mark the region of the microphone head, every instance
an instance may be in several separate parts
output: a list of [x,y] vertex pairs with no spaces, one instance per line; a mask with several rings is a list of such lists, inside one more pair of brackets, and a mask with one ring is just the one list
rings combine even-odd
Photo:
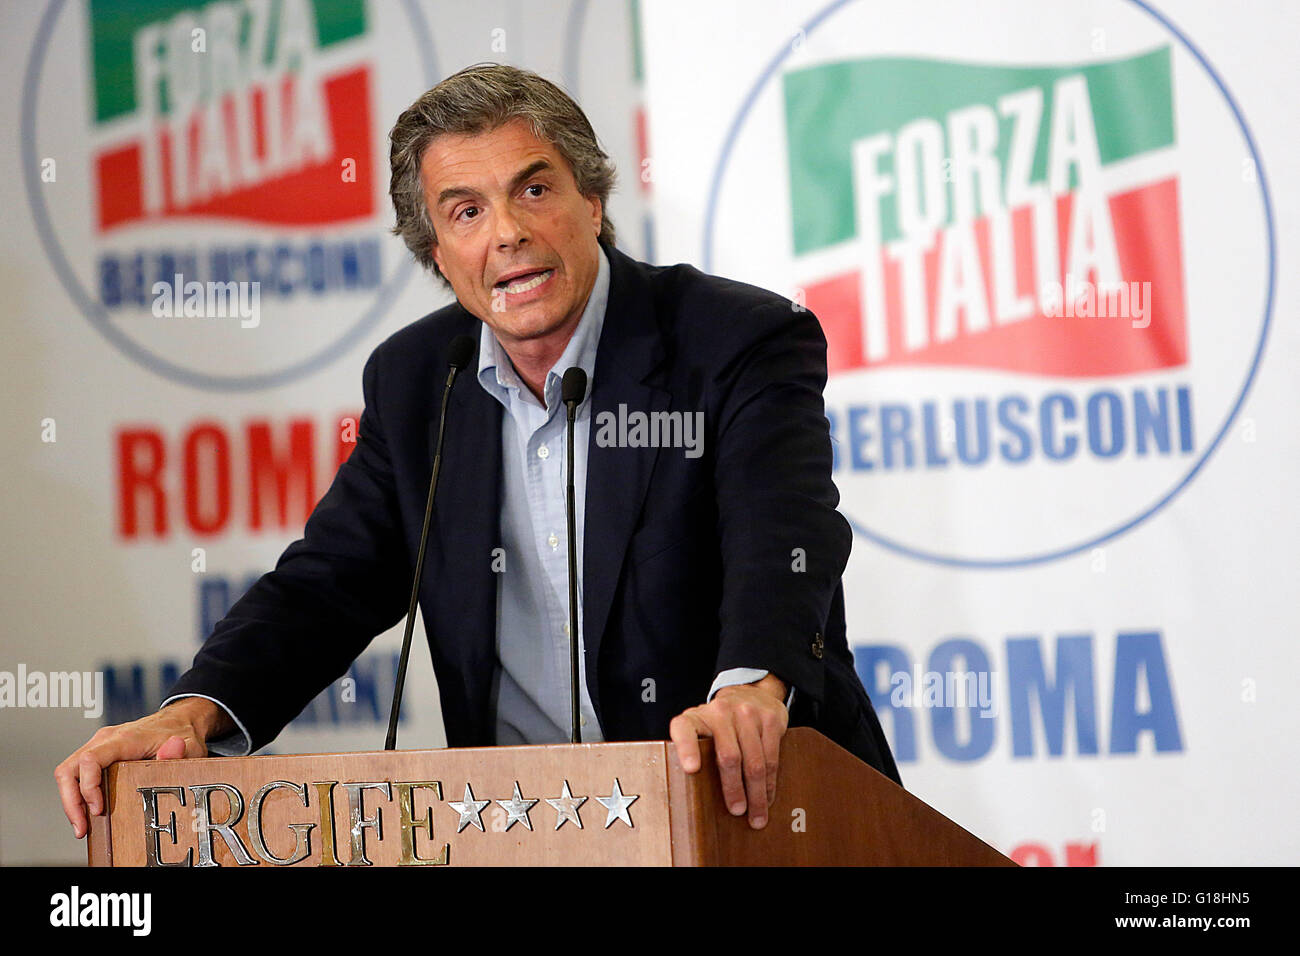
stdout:
[[474,354],[477,342],[474,337],[467,335],[459,335],[450,342],[448,353],[448,365],[458,370],[464,368],[469,362]]
[[587,388],[587,375],[581,367],[573,366],[566,370],[562,379],[562,401],[566,404],[580,404],[585,396]]

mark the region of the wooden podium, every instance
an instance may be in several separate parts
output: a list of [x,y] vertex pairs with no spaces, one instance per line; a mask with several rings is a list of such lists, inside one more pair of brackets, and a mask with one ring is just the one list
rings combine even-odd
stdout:
[[105,780],[108,814],[92,817],[87,850],[91,866],[673,865],[1014,865],[1012,861],[812,729],[794,727],[782,740],[777,798],[765,829],[757,831],[725,809],[710,741],[705,740],[703,770],[685,774],[669,741],[122,762],[109,767]]

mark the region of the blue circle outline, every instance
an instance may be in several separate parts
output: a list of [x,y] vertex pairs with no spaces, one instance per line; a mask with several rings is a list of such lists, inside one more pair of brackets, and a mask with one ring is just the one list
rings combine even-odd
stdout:
[[[87,293],[68,261],[52,225],[42,192],[36,149],[36,87],[42,73],[49,40],[65,0],[49,0],[39,25],[23,77],[21,131],[25,191],[41,244],[67,294],[97,331],[127,357],[166,379],[199,389],[221,392],[255,391],[288,383],[323,368],[342,356],[381,319],[390,305],[405,286],[416,268],[413,260],[407,258],[352,327],[315,354],[278,371],[246,376],[216,375],[195,371],[159,357],[116,328],[106,308]],[[436,60],[426,19],[415,0],[402,0],[416,42],[417,50],[429,86],[437,80]]]
[[[1165,16],[1144,0],[1128,0],[1169,30],[1208,74],[1227,102],[1248,145],[1258,178],[1266,219],[1268,246],[1268,289],[1259,341],[1241,392],[1220,429],[1195,465],[1174,487],[1145,511],[1107,532],[1078,544],[1039,554],[1018,558],[993,559],[961,558],[913,548],[874,532],[845,515],[854,532],[886,549],[911,558],[949,567],[973,569],[1004,569],[1042,564],[1073,555],[1105,543],[1133,529],[1161,510],[1194,479],[1230,429],[1244,403],[1256,376],[1267,340],[1274,306],[1276,275],[1276,245],[1273,209],[1263,164],[1244,115],[1222,79],[1202,52]],[[712,179],[704,227],[702,269],[710,273],[715,218],[722,180],[741,127],[761,92],[793,48],[787,43],[769,62],[742,102],[740,109],[728,130]],[[836,0],[810,19],[801,30],[805,37],[836,11],[854,0]]]

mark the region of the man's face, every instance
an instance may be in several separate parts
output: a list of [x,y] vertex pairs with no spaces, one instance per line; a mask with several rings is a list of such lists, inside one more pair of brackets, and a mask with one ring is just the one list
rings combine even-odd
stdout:
[[490,326],[504,346],[554,335],[567,339],[579,321],[597,275],[602,208],[599,199],[581,196],[568,163],[552,146],[536,139],[526,121],[514,120],[491,131],[472,135],[446,134],[435,137],[425,151],[421,170],[426,199],[437,239],[432,256],[463,306]]

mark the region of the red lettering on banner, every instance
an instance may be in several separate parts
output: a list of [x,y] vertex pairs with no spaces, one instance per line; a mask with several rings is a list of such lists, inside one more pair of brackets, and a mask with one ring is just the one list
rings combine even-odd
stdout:
[[[1020,866],[1056,866],[1052,851],[1043,843],[1026,842],[1015,847],[1007,855]],[[1095,867],[1099,865],[1099,844],[1095,841],[1090,843],[1066,843],[1064,849],[1064,865],[1072,867]]]
[[1014,848],[1008,855],[1013,861],[1022,866],[1054,866],[1050,850],[1045,845],[1034,843],[1024,843]]
[[224,531],[229,520],[231,507],[229,441],[218,423],[204,422],[193,426],[188,432],[184,442],[183,461],[185,518],[190,529],[200,534],[211,535]]
[[1098,867],[1098,844],[1094,842],[1089,844],[1075,843],[1067,843],[1065,848],[1066,858],[1066,866],[1077,867]]
[[[272,446],[271,425],[264,421],[250,422],[247,427],[248,442],[249,510],[248,521],[250,530],[260,530],[263,523],[263,490],[267,479],[272,480],[279,527],[305,524],[316,501],[314,489],[313,444],[314,432],[310,420],[299,419],[291,422],[287,455],[277,457]],[[299,493],[297,500],[300,506],[292,523],[289,514],[290,481],[297,486]]]
[[[136,425],[122,426],[115,433],[119,535],[125,539],[164,538],[176,528],[188,533],[207,536],[228,532],[241,506],[251,531],[300,532],[317,501],[317,468],[333,475],[355,448],[360,413],[350,413],[325,420],[324,431],[318,434],[311,419],[301,417],[276,421],[264,418],[247,421],[241,429],[210,419],[193,422],[173,440],[160,427]],[[325,437],[318,447],[316,435]]]
[[[139,536],[139,496],[143,492],[152,506],[153,534],[159,538],[167,534],[166,494],[161,482],[165,459],[165,446],[161,433],[151,428],[120,429],[117,433],[117,450],[119,485],[119,535],[131,538]],[[147,459],[141,460],[142,453]]]

